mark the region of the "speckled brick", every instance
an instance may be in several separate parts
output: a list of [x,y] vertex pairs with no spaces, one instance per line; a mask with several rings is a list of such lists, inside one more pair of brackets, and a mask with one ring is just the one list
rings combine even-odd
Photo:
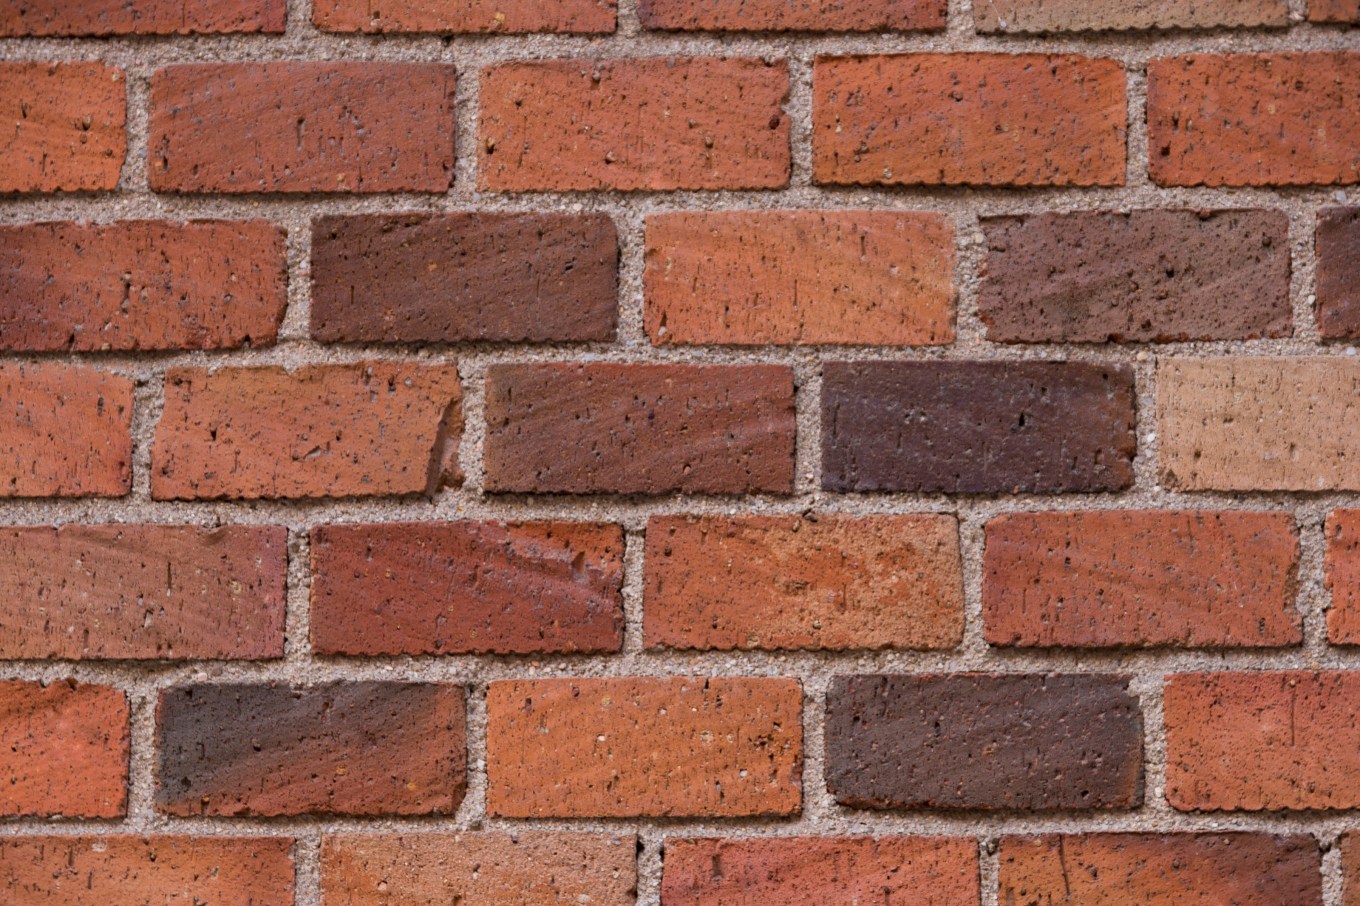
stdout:
[[0,9],[0,37],[155,35],[218,34],[262,32],[283,33],[285,26],[286,0],[79,0],[17,0]]
[[973,7],[976,30],[983,33],[1045,33],[1150,29],[1184,29],[1238,27],[1278,27],[1287,25],[1289,9],[1286,0],[1143,0],[1133,3],[1122,0],[978,0]]
[[1360,510],[1340,509],[1332,512],[1326,519],[1326,583],[1331,595],[1331,604],[1327,612],[1328,640],[1334,644],[1349,645],[1360,645]]
[[126,84],[122,69],[95,63],[0,62],[0,158],[6,165],[0,172],[0,194],[112,190],[117,186],[126,150]]
[[1311,0],[1308,4],[1308,12],[1310,21],[1318,23],[1360,23],[1360,0]]
[[1323,209],[1318,213],[1315,238],[1317,315],[1318,328],[1324,338],[1360,339],[1360,207],[1334,207]]
[[851,4],[838,0],[745,0],[736,4],[726,0],[638,0],[638,15],[644,28],[679,31],[796,31],[865,32],[943,30],[947,20],[947,0],[864,0]]
[[433,3],[428,0],[384,0],[376,4],[369,0],[313,0],[312,22],[322,31],[376,33],[515,34],[540,32],[582,34],[614,32],[616,24],[617,0],[553,0],[545,3],[540,0],[460,0],[456,3]]

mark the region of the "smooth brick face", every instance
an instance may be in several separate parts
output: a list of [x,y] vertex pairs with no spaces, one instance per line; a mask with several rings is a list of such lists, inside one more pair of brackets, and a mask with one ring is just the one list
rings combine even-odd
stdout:
[[118,497],[129,492],[131,484],[133,382],[127,378],[76,365],[46,364],[0,364],[0,497]]
[[613,339],[617,317],[617,235],[612,221],[604,214],[575,215],[554,213],[508,214],[479,212],[442,215],[413,214],[322,217],[313,225],[311,336],[325,342],[357,342],[576,341]]
[[1280,836],[1250,833],[1180,833],[1176,834],[1103,834],[1002,838],[1000,855],[1000,901],[1008,906],[1043,906],[1078,903],[1091,906],[1322,906],[1321,856],[1315,838],[1307,834]]
[[474,33],[507,34],[542,32],[571,33],[606,33],[615,31],[617,0],[459,0],[455,3],[435,2],[428,0],[384,0],[380,5],[363,0],[314,0],[313,23],[323,31],[382,33]]
[[287,531],[281,527],[232,526],[209,530],[191,526],[70,524],[63,527],[0,528],[0,657],[28,659],[112,659],[268,658],[283,656],[287,561]]
[[1315,246],[1317,265],[1317,319],[1320,332],[1325,338],[1360,338],[1360,207],[1323,209],[1318,215]]
[[286,0],[78,0],[21,0],[0,9],[0,37],[154,35],[260,32],[280,33],[285,30]]
[[672,57],[611,60],[564,60],[499,64],[482,73],[478,172],[481,189],[495,191],[734,189],[778,188],[787,184],[790,170],[789,122],[782,109],[788,95],[788,73],[783,61],[769,66],[760,60]]
[[1197,55],[1152,60],[1148,65],[1148,93],[1149,169],[1154,182],[1164,186],[1239,186],[1355,184],[1360,181],[1360,110],[1354,102],[1360,94],[1360,53],[1304,53]]
[[129,710],[126,695],[120,689],[61,680],[45,686],[34,681],[0,680],[0,816],[91,818],[120,818],[126,812],[129,748]]
[[1123,185],[1125,176],[1126,107],[1123,70],[1116,61],[1068,55],[1016,54],[927,54],[818,58],[814,69],[813,170],[817,183],[864,185],[972,185],[1057,186]]
[[1054,213],[982,219],[987,245],[978,305],[989,339],[996,342],[1153,342],[1279,337],[1291,334],[1289,218],[1282,212],[1253,210],[1206,212],[1181,210],[1148,210],[1129,213],[1098,212]]
[[783,906],[820,906],[830,903],[911,903],[927,892],[931,906],[977,906],[979,899],[978,847],[973,839],[937,837],[777,837],[738,839],[669,839],[665,844],[661,901],[664,906],[742,906],[759,902],[779,903]]
[[954,338],[953,229],[944,215],[857,211],[784,211],[776,212],[690,212],[656,215],[647,219],[645,280],[647,333],[654,344],[849,344],[932,345],[949,343]]
[[152,495],[157,499],[313,498],[382,495],[433,494],[446,483],[457,480],[457,452],[461,428],[461,393],[456,367],[374,361],[349,365],[303,367],[291,373],[277,367],[228,368],[213,372],[197,369],[173,369],[166,374],[166,401],[152,450]]
[[294,901],[293,839],[285,837],[156,836],[150,837],[102,835],[10,837],[0,843],[0,891],[9,902],[35,906],[146,906],[150,904],[210,904],[214,906],[258,906],[265,903],[290,906]]
[[588,903],[594,906],[632,906],[636,900],[636,838],[593,833],[527,831],[512,833],[409,834],[405,835],[336,835],[323,837],[321,849],[322,906],[428,906],[450,903],[460,906],[553,906]]
[[639,0],[638,14],[644,28],[683,31],[814,31],[847,32],[937,30],[945,28],[947,16],[947,0],[861,0],[851,6],[837,0],[758,0],[733,4],[728,0]]
[[0,193],[110,190],[116,187],[125,154],[126,91],[123,70],[95,63],[36,63],[0,62],[0,149],[0,159],[6,162],[0,173]]
[[1314,22],[1323,23],[1360,23],[1360,0],[1310,0],[1308,5],[1309,19]]
[[1296,645],[1302,643],[1302,618],[1296,607],[1299,544],[1292,517],[1285,513],[1186,511],[1097,511],[1089,512],[1010,514],[987,522],[983,593],[985,635],[992,645],[1027,647],[1263,647]]
[[1299,672],[1184,673],[1166,678],[1164,709],[1167,738],[1167,798],[1173,807],[1186,811],[1314,809],[1353,809],[1360,804],[1360,672]]
[[158,785],[154,801],[160,813],[179,816],[382,815],[453,815],[466,789],[465,696],[461,686],[417,683],[346,681],[307,687],[272,685],[196,685],[172,687],[161,691],[157,714]]
[[620,526],[577,523],[520,523],[463,522],[323,526],[312,530],[311,638],[314,651],[323,655],[400,655],[488,653],[503,654],[610,652],[621,650],[624,619],[621,591],[623,575],[623,534]]
[[647,528],[644,589],[644,638],[647,646],[686,649],[761,649],[952,648],[962,640],[964,616],[963,587],[956,518],[944,515],[851,517],[823,514],[808,519],[800,516],[652,517]]
[[1289,20],[1287,0],[1160,0],[1132,3],[1121,0],[978,0],[973,9],[977,31],[985,33],[1046,33],[1076,31],[1110,31],[1136,29],[1177,29],[1235,27],[1285,26]]
[[487,370],[485,484],[488,491],[524,493],[788,493],[792,490],[795,432],[792,370],[782,366],[716,366],[558,363],[552,364],[494,365]]
[[967,493],[1056,492],[1120,490],[1133,484],[1132,461],[1135,450],[1133,372],[1126,367],[1044,362],[828,362],[824,367],[822,410],[823,488],[838,491],[893,491]]
[[656,678],[610,678],[492,681],[487,694],[487,810],[490,815],[508,817],[722,817],[791,815],[800,812],[802,755],[801,686],[795,679],[674,677]]
[[245,193],[262,192],[446,192],[453,179],[454,115],[454,67],[444,65],[377,62],[291,62],[187,64],[159,69],[151,79],[148,177],[152,191]]
[[1030,811],[1130,808],[1142,801],[1142,721],[1137,697],[1127,690],[1127,677],[1091,675],[862,675],[835,677],[827,694],[826,771],[828,790],[843,805],[860,808],[1009,809]]
[[64,351],[214,349],[273,345],[287,302],[284,232],[266,221],[228,222],[126,221],[107,225],[64,222],[0,227],[0,348],[25,351]]
[[1360,645],[1360,510],[1338,510],[1330,514],[1326,523],[1327,550],[1326,555],[1326,583],[1331,593],[1331,606],[1327,613],[1328,637],[1333,644]]

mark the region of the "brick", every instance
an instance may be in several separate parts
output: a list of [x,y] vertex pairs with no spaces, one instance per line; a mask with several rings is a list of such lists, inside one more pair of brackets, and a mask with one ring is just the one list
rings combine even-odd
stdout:
[[1272,835],[1256,833],[1105,833],[1002,838],[1000,854],[1000,901],[1008,906],[1043,906],[1081,903],[1090,906],[1221,906],[1322,906],[1321,854],[1312,835]]
[[1166,360],[1158,364],[1157,394],[1160,470],[1165,486],[1186,490],[1284,490],[1311,491],[1360,489],[1360,460],[1353,455],[1356,437],[1360,437],[1360,414],[1353,405],[1354,387],[1360,380],[1360,362],[1343,356]]
[[294,902],[293,839],[285,837],[153,836],[100,835],[96,836],[18,836],[0,841],[0,890],[8,901],[33,906],[145,906],[149,904],[210,904],[214,906],[257,906],[264,903],[291,906]]
[[800,811],[802,750],[801,685],[797,680],[776,678],[622,677],[494,681],[489,685],[487,703],[487,812],[500,817],[718,817],[794,815]]
[[1166,735],[1166,796],[1175,809],[1208,811],[1309,809],[1326,810],[1360,807],[1360,697],[1360,672],[1290,672],[1190,673],[1166,677],[1164,696]]
[[1159,511],[1097,511],[1009,514],[987,522],[983,588],[985,636],[991,645],[1027,647],[1272,647],[1302,643],[1302,616],[1296,608],[1299,541],[1291,514],[1265,512]]
[[979,33],[1042,33],[1147,29],[1200,29],[1230,27],[1282,27],[1288,24],[1288,3],[1284,0],[1153,0],[1149,2],[1129,3],[1117,0],[980,0],[974,6],[974,22]]
[[827,694],[826,771],[828,789],[841,805],[859,808],[915,808],[1047,811],[1131,808],[1142,802],[1142,721],[1138,698],[1127,689],[1128,677],[1092,675],[864,675],[835,677]]
[[827,362],[823,369],[822,430],[823,488],[836,491],[891,491],[963,493],[1081,492],[1120,490],[1133,484],[1132,460],[1135,452],[1134,376],[1130,368],[1079,363],[954,361],[948,362]]
[[819,57],[814,65],[813,174],[817,183],[848,185],[945,185],[1064,186],[1123,185],[1125,178],[1125,136],[1127,124],[1124,71],[1117,61],[1069,55],[968,53],[954,54],[925,53],[887,56]]
[[127,378],[76,365],[52,364],[0,364],[0,498],[29,497],[116,497],[128,494],[131,484],[133,382]]
[[1149,174],[1161,186],[1241,186],[1354,184],[1360,182],[1360,113],[1353,101],[1360,92],[1360,52],[1312,52],[1302,53],[1199,55],[1153,59],[1148,64],[1147,102]]
[[97,63],[0,62],[0,157],[6,164],[0,174],[0,194],[41,192],[110,190],[116,188],[126,149],[126,95],[123,70]]
[[281,33],[285,30],[286,0],[82,0],[78,4],[65,0],[22,0],[0,9],[0,37],[159,35],[212,34],[261,32]]
[[556,0],[548,4],[535,0],[462,0],[456,4],[432,3],[427,0],[386,0],[376,5],[368,0],[314,0],[312,17],[315,25],[323,31],[376,33],[515,34],[540,32],[588,34],[614,32],[616,25],[617,0]]
[[606,214],[575,215],[551,212],[520,214],[478,212],[441,215],[408,214],[322,217],[313,223],[311,336],[324,342],[525,342],[611,340],[616,334],[618,242],[614,224]]
[[1341,852],[1342,886],[1341,906],[1357,906],[1360,902],[1360,836],[1353,832],[1346,832],[1338,839],[1337,845]]
[[322,526],[312,530],[311,640],[314,652],[329,655],[534,654],[620,651],[624,621],[622,595],[624,541],[621,526],[562,522],[459,522]]
[[792,369],[782,366],[715,366],[600,363],[492,365],[487,372],[486,403],[485,486],[488,491],[519,493],[788,493],[792,491],[795,431]]
[[928,890],[932,906],[977,906],[980,902],[978,850],[975,840],[958,837],[782,837],[723,839],[699,838],[666,840],[661,897],[662,906],[742,906],[763,901],[792,906],[818,906],[829,903],[911,903]]
[[33,352],[66,351],[217,349],[273,345],[287,302],[285,232],[266,221],[124,221],[111,224],[60,222],[0,227],[0,348]]
[[148,128],[148,180],[153,191],[244,193],[275,192],[446,192],[452,183],[454,139],[454,67],[447,65],[392,62],[316,62],[286,61],[266,63],[213,63],[176,65],[157,70],[152,77]]
[[855,517],[821,514],[814,516],[652,517],[647,526],[644,586],[644,639],[647,646],[686,649],[947,649],[961,643],[964,623],[963,585],[956,518],[951,515],[924,515]]
[[558,60],[502,63],[482,73],[478,172],[481,189],[495,191],[734,189],[778,188],[787,185],[791,165],[788,118],[783,111],[789,88],[786,64],[744,59],[670,57],[608,60]]
[[1291,271],[1287,215],[1279,211],[1247,210],[1225,211],[1148,210],[1125,213],[1091,211],[985,218],[980,221],[988,243],[978,301],[979,313],[993,342],[1156,342],[1284,337],[1292,334],[1292,312],[1289,294]]
[[954,340],[954,230],[944,215],[862,211],[780,211],[776,212],[686,212],[655,215],[646,219],[645,326],[653,344],[837,344],[942,345]]
[[1318,327],[1323,338],[1360,339],[1360,207],[1322,209],[1317,216],[1315,247],[1317,264],[1316,285]]
[[283,657],[287,560],[287,530],[281,527],[228,526],[214,529],[163,525],[69,525],[58,527],[12,527],[0,529],[0,659],[254,659]]
[[151,491],[155,499],[317,498],[380,495],[429,495],[458,480],[457,453],[461,431],[461,393],[456,366],[374,361],[352,365],[306,366],[290,372],[278,367],[205,369],[175,368],[166,373],[165,407],[153,444]]
[[18,680],[0,680],[0,817],[120,818],[126,814],[129,750],[129,708],[126,695],[119,689],[67,680],[44,684]]
[[1327,612],[1328,639],[1334,644],[1360,645],[1360,510],[1342,509],[1331,512],[1326,521],[1326,583],[1331,595],[1331,605]]
[[1360,0],[1309,0],[1308,9],[1310,21],[1317,23],[1360,23]]
[[947,19],[947,0],[863,0],[849,7],[839,0],[758,0],[736,4],[721,0],[639,0],[638,14],[644,28],[679,31],[777,31],[869,32],[943,30]]
[[463,688],[455,685],[392,682],[346,681],[311,686],[200,684],[162,689],[157,710],[158,784],[154,799],[158,812],[174,816],[389,815],[453,815],[466,789],[465,709]]
[[635,836],[551,831],[526,831],[513,833],[491,832],[389,835],[358,834],[326,835],[321,843],[321,889],[323,906],[431,906],[450,902],[459,906],[551,906],[586,903],[596,906],[633,906],[637,881]]

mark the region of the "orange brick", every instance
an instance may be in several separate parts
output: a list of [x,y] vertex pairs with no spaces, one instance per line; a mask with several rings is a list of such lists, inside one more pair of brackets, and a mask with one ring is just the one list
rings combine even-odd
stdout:
[[110,190],[116,188],[126,149],[126,95],[124,71],[96,63],[36,63],[0,62],[0,159],[6,163],[0,174],[0,193]]
[[1327,549],[1326,556],[1326,582],[1331,594],[1331,606],[1327,613],[1328,638],[1333,644],[1350,645],[1360,644],[1360,510],[1344,509],[1332,512],[1326,522]]

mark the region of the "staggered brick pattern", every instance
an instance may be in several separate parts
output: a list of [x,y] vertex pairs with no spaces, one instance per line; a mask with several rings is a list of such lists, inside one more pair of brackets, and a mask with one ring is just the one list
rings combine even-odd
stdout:
[[0,903],[22,906],[910,906],[1360,906],[1360,1],[1325,0],[0,0]]

